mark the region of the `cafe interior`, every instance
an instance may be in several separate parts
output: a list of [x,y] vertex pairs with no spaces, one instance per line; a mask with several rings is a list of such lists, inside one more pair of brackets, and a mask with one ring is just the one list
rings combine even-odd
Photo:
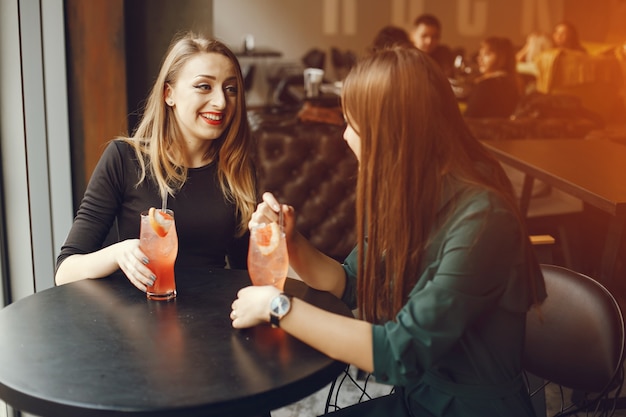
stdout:
[[[558,21],[574,22],[586,53],[573,55],[562,53],[516,63],[525,90],[514,113],[506,117],[466,117],[468,127],[501,161],[518,193],[539,260],[588,276],[606,286],[622,308],[626,303],[626,184],[626,2],[622,0],[570,1],[566,0],[460,1],[298,0],[56,0],[50,1],[4,0],[0,6],[0,133],[2,161],[0,244],[0,307],[54,286],[54,262],[95,165],[108,141],[132,130],[170,40],[178,31],[191,30],[221,39],[237,53],[244,75],[249,120],[256,139],[254,153],[261,188],[294,207],[299,214],[297,227],[318,249],[341,261],[356,243],[354,207],[357,161],[343,139],[345,125],[339,101],[342,80],[358,58],[365,54],[379,29],[391,24],[409,31],[414,18],[423,12],[437,16],[442,26],[441,40],[455,55],[449,79],[455,92],[470,88],[478,74],[477,56],[482,40],[489,36],[506,36],[519,51],[531,33],[550,34]],[[297,403],[272,412],[273,417],[320,415],[319,404],[326,401],[327,389]],[[323,69],[323,79],[317,95],[306,94],[303,72],[308,68]],[[342,385],[348,399],[359,399],[365,376],[353,371],[353,381]],[[548,415],[555,414],[560,406],[560,390],[544,390]],[[621,370],[603,394],[619,396]],[[369,380],[369,395],[376,396],[385,393],[384,385]],[[626,415],[626,403],[618,400],[614,416]],[[0,401],[0,416],[13,416],[8,408]],[[459,92],[459,106],[463,111],[467,97]],[[561,148],[551,149],[544,144],[561,144]],[[617,360],[623,365],[623,351]],[[572,184],[574,174],[581,180]]]

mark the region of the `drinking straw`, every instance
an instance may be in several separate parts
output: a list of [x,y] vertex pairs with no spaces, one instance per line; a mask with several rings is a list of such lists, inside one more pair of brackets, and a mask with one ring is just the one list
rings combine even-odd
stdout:
[[280,227],[281,232],[284,232],[284,216],[283,212],[282,207],[283,206],[279,205],[279,218],[278,222]]

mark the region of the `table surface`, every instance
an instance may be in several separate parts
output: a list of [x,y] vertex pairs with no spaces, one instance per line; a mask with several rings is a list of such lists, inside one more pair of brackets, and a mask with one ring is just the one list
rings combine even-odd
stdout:
[[610,140],[556,139],[526,139],[522,140],[481,141],[490,150],[503,162],[528,174],[539,180],[546,182],[612,215],[626,215],[626,146]]
[[[320,389],[330,382],[345,368],[345,364],[333,360],[278,329],[265,325],[243,330],[232,329],[229,317],[230,306],[239,289],[250,284],[247,271],[209,270],[205,271],[176,271],[178,297],[170,302],[148,300],[123,277],[113,276],[105,279],[85,280],[45,290],[22,299],[0,310],[0,397],[15,408],[41,416],[80,417],[124,415],[177,416],[257,415],[293,402]],[[299,280],[287,279],[285,291],[327,310],[349,316],[352,312],[339,300],[330,294],[310,289]]]

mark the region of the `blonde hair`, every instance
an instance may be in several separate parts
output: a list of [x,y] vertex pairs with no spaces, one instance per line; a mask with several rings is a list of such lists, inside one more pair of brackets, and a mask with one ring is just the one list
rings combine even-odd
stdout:
[[357,185],[357,228],[358,242],[368,242],[358,247],[358,309],[366,320],[376,322],[392,319],[402,307],[419,277],[421,262],[433,231],[440,226],[443,219],[437,217],[444,181],[451,176],[467,183],[483,185],[502,195],[515,211],[515,202],[510,182],[498,163],[471,134],[465,124],[448,81],[435,62],[424,53],[414,48],[396,48],[378,51],[363,58],[345,79],[342,92],[342,106],[348,122],[358,133],[361,145],[360,164]]
[[540,33],[531,33],[527,39],[528,50],[525,57],[525,61],[529,63],[533,63],[538,55],[547,50],[553,48],[552,39],[548,35]]
[[216,53],[226,56],[231,62],[236,70],[237,87],[236,108],[233,119],[221,137],[215,140],[209,150],[205,158],[218,161],[218,178],[223,193],[227,200],[235,203],[238,217],[237,235],[242,235],[247,229],[247,224],[256,206],[257,196],[253,164],[250,156],[251,136],[247,115],[244,92],[244,82],[238,60],[231,50],[218,40],[204,38],[189,32],[173,40],[163,61],[159,74],[147,99],[142,119],[131,138],[122,138],[134,146],[141,168],[139,183],[149,177],[157,183],[161,196],[168,194],[172,196],[182,187],[187,178],[187,169],[183,162],[182,136],[175,122],[173,110],[163,102],[167,84],[175,83],[183,66],[193,57],[201,53]]

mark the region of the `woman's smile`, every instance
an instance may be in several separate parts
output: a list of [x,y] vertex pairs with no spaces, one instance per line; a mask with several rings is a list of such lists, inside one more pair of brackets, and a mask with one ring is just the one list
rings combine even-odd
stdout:
[[204,113],[200,113],[200,115],[204,121],[205,121],[209,124],[214,125],[221,125],[224,117],[224,114],[220,112],[206,112]]

